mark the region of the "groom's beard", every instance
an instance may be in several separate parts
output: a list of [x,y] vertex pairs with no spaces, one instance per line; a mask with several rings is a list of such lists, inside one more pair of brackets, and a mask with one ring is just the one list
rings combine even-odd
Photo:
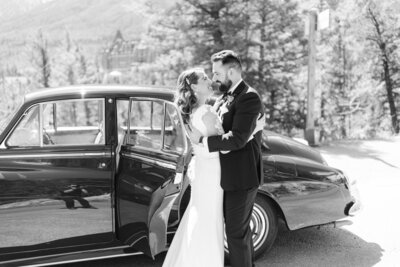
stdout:
[[230,80],[226,80],[223,82],[217,82],[219,85],[219,90],[221,93],[225,93],[226,92],[230,89],[232,85],[232,81]]

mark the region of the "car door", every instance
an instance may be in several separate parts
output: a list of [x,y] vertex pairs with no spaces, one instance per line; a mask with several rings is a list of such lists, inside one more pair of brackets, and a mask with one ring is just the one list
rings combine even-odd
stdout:
[[168,218],[174,202],[181,192],[182,184],[188,152],[188,147],[181,118],[177,109],[171,102],[161,100],[138,98],[130,98],[128,124],[123,143],[120,150],[120,160],[117,175],[117,191],[118,237],[125,243],[153,257],[166,249],[167,239]]
[[94,99],[74,99],[37,103],[25,108],[16,124],[1,144],[0,157],[0,253],[14,253],[25,252],[18,257],[26,256],[30,252],[34,252],[74,247],[111,241],[113,237],[113,218],[111,206],[112,174],[112,159],[111,146],[107,145],[104,138],[105,128],[105,101],[101,98]]

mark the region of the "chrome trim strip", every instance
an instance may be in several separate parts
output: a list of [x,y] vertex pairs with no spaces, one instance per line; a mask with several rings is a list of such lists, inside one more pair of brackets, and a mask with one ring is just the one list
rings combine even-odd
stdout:
[[44,146],[43,141],[43,128],[44,130],[43,121],[43,106],[42,102],[39,106],[39,146],[42,147]]
[[167,114],[166,107],[167,109],[167,104],[165,101],[163,104],[163,114],[161,133],[162,138],[161,149],[164,149],[165,143],[165,122]]
[[[63,253],[56,254],[44,256],[32,257],[20,259],[5,261],[0,261],[1,264],[6,264],[22,262],[24,261],[38,259],[46,259],[50,257],[64,256],[78,254],[89,253],[94,252],[109,251],[113,250],[129,248],[129,246],[118,246],[120,247],[116,247],[100,249],[86,250],[77,252]],[[88,258],[86,258],[75,260],[56,262],[47,263],[30,265],[20,265],[23,266],[31,266],[29,267],[38,266],[49,266],[57,264],[79,262],[93,260],[111,258],[127,256],[140,255],[144,254],[141,252],[131,252],[133,253],[122,254],[103,256]]]
[[111,158],[113,153],[109,152],[92,152],[88,153],[84,152],[78,153],[65,153],[61,152],[59,153],[54,153],[54,152],[50,154],[40,153],[34,154],[14,155],[6,154],[8,155],[1,155],[0,153],[0,159],[11,159],[32,158],[42,158],[40,159],[47,158],[64,158],[69,157],[67,158],[71,158],[98,157],[104,157]]
[[98,257],[88,258],[80,260],[63,261],[51,263],[42,264],[32,265],[20,265],[23,267],[36,267],[49,266],[53,266],[61,264],[66,264],[83,262],[90,261],[100,260],[104,259],[108,259],[124,257],[141,255],[144,253],[140,252],[132,252],[134,253],[125,254],[121,254],[109,256]]
[[122,155],[129,158],[144,161],[154,165],[170,169],[175,170],[176,170],[176,164],[171,163],[163,160],[158,159],[156,160],[152,158],[140,155],[133,155],[129,153],[125,152],[123,152]]
[[[147,236],[143,236],[139,238],[140,239],[135,240],[132,242],[131,243],[129,246],[131,247],[133,246],[138,242],[143,239],[148,239],[148,238]],[[132,238],[131,237],[127,239],[123,242],[130,242],[128,241]]]

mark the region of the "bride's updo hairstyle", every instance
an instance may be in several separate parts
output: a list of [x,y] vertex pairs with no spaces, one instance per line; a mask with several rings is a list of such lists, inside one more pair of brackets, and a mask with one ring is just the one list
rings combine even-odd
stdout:
[[201,69],[196,68],[192,69],[186,70],[179,75],[177,83],[177,94],[175,102],[177,106],[181,113],[184,123],[189,123],[191,114],[194,108],[198,107],[198,100],[195,93],[191,87],[192,84],[197,84],[199,77],[198,73],[204,71]]

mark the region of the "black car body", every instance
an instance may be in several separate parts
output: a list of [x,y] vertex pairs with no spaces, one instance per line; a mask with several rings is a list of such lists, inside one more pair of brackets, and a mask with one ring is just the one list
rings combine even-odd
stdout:
[[[173,103],[174,91],[166,88],[117,86],[88,86],[47,89],[27,95],[23,104],[2,129],[0,142],[0,265],[14,266],[57,263],[113,257],[143,253],[152,257],[167,249],[190,197],[190,189],[186,173],[192,154],[191,146],[185,136],[181,117]],[[344,218],[357,209],[355,187],[341,171],[328,166],[319,153],[305,145],[279,135],[265,131],[263,148],[265,177],[258,194],[251,223],[254,233],[254,240],[257,256],[272,246],[277,232],[277,219],[282,218],[291,230],[309,226],[324,224]]]

